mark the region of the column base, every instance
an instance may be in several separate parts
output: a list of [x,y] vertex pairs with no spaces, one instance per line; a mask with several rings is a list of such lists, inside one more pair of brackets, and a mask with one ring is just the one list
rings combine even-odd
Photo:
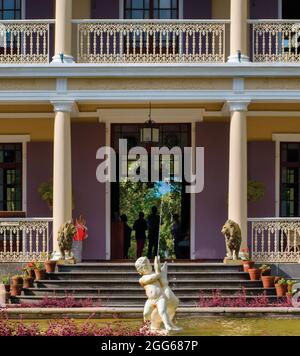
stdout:
[[64,55],[62,63],[62,59],[60,55],[55,55],[52,59],[51,64],[55,64],[55,65],[59,64],[63,65],[68,64],[75,64],[74,57],[69,55]]
[[240,59],[238,55],[233,55],[235,56],[229,56],[227,62],[227,63],[236,64],[246,63],[250,63],[250,59],[249,57],[245,55],[241,55]]

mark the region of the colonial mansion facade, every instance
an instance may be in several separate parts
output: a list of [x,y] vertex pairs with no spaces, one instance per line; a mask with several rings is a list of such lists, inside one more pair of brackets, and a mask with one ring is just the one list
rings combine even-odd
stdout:
[[[20,0],[0,0],[0,262],[26,261],[41,257],[43,252],[57,251],[57,231],[64,222],[83,214],[87,221],[90,237],[85,241],[83,256],[86,261],[119,259],[114,213],[120,211],[118,184],[99,183],[95,177],[99,162],[95,156],[100,147],[109,146],[116,148],[119,138],[127,138],[132,145],[141,145],[140,131],[150,114],[159,130],[159,145],[204,147],[204,190],[200,193],[182,196],[181,219],[184,223],[188,237],[189,260],[223,260],[226,248],[220,230],[228,218],[238,223],[242,229],[243,249],[248,248],[254,259],[260,262],[300,262],[300,10],[293,1],[285,0]],[[41,198],[40,187],[45,182],[54,183],[50,207]],[[248,194],[252,188],[254,197]]]

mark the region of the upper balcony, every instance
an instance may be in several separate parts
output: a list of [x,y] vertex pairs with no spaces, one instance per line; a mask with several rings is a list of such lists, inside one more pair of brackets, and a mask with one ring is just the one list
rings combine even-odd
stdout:
[[[93,64],[194,64],[225,63],[231,56],[237,56],[237,62],[274,63],[300,63],[300,19],[287,20],[281,18],[296,17],[300,18],[295,9],[287,7],[287,1],[269,0],[267,5],[257,0],[249,0],[248,14],[244,16],[242,8],[240,12],[244,19],[237,19],[230,9],[230,0],[205,0],[193,3],[183,0],[147,0],[114,1],[109,9],[100,7],[104,0],[84,1],[61,0],[58,4],[64,3],[73,4],[73,11],[65,22],[65,29],[63,19],[58,20],[56,10],[56,19],[44,19],[50,15],[54,18],[54,0],[45,0],[45,8],[33,9],[34,0],[28,1],[6,1],[18,6],[26,4],[26,16],[21,16],[22,8],[14,10],[14,16],[11,16],[13,10],[0,7],[0,64],[49,64],[56,54],[56,63],[64,62],[68,54],[76,63]],[[234,22],[240,23],[241,35],[237,31]],[[61,37],[65,47],[58,46]],[[8,17],[15,17],[11,20],[1,20]],[[238,4],[242,0],[231,0]],[[105,19],[109,15],[115,19]],[[58,49],[69,47],[66,51]]]

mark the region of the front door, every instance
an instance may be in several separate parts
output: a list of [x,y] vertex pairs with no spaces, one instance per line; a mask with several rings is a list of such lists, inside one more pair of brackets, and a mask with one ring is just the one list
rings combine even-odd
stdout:
[[[124,233],[120,217],[126,215],[128,220],[129,227],[132,228],[140,212],[145,213],[145,218],[147,221],[153,206],[157,207],[162,219],[162,223],[160,229],[160,239],[159,250],[160,254],[163,258],[178,259],[190,259],[190,194],[186,194],[186,181],[181,181],[176,177],[174,156],[169,157],[160,157],[160,179],[155,182],[151,182],[151,169],[148,170],[148,178],[149,183],[135,182],[126,179],[111,184],[111,214],[112,218],[111,251],[111,259],[124,259],[127,253],[124,243]],[[159,143],[154,146],[161,147],[166,147],[170,149],[174,147],[190,147],[191,137],[191,124],[159,124]],[[150,148],[141,142],[140,131],[143,125],[131,124],[111,126],[112,147],[118,152],[118,147],[119,139],[127,139],[128,145],[128,149],[139,146]],[[132,260],[136,258],[136,247],[135,232],[132,232],[130,247],[128,251],[128,258]],[[174,218],[179,215],[180,239],[179,243],[174,244]],[[169,181],[161,180],[161,173],[163,165],[170,164],[171,170],[171,176]],[[136,161],[128,159],[126,170],[136,169]],[[143,255],[148,255],[148,237],[143,250]],[[182,162],[182,167],[184,164],[184,156]],[[149,154],[149,164],[151,158]]]

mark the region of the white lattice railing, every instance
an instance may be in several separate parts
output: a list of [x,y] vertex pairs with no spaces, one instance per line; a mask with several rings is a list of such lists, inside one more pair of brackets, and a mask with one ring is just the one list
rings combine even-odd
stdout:
[[161,20],[152,21],[136,20],[78,20],[73,22],[77,24],[78,28],[78,54],[77,61],[83,63],[182,63],[225,62],[225,34],[226,20],[189,21],[183,20],[171,21]]
[[41,261],[48,257],[49,249],[49,244],[50,226],[53,220],[49,218],[33,218],[29,219],[25,218],[4,219],[0,218],[0,262],[30,262],[36,260]]
[[15,20],[11,21],[0,21],[0,64],[24,64],[49,63],[49,52],[50,44],[49,46],[50,34],[50,23],[54,22],[50,20]]
[[300,62],[300,21],[294,20],[253,20],[248,22],[252,25],[253,57],[253,62]]
[[251,223],[252,245],[252,259],[257,262],[264,263],[278,263],[282,262],[287,263],[300,263],[300,218],[260,218],[256,219],[247,219]]

